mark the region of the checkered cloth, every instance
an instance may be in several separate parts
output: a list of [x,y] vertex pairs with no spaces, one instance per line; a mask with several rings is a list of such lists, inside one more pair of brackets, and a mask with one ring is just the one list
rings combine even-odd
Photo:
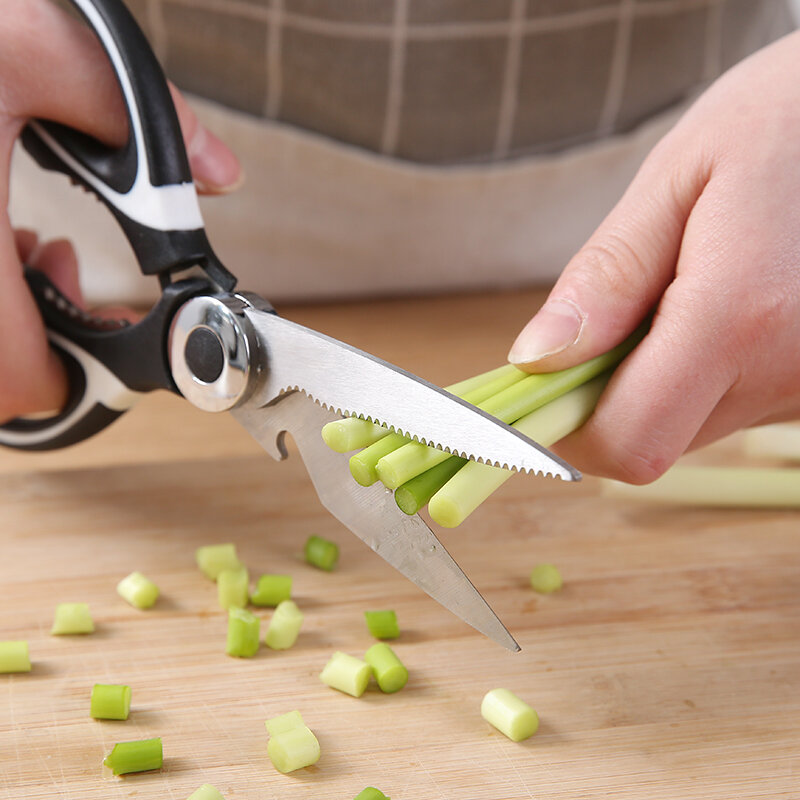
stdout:
[[273,119],[387,156],[418,162],[442,164],[501,160],[524,154],[550,152],[631,129],[655,113],[681,101],[743,57],[795,27],[786,0],[126,0],[148,35],[169,75],[179,87],[251,115]]

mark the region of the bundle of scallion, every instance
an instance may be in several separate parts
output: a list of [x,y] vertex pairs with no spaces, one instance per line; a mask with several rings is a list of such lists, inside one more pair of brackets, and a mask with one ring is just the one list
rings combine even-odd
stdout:
[[[415,514],[427,504],[432,520],[445,527],[456,527],[512,475],[511,471],[463,458],[412,440],[378,425],[355,417],[348,417],[325,426],[321,434],[329,447],[343,453],[359,450],[350,458],[350,469],[355,480],[366,486],[381,480],[388,489],[394,490],[398,506],[407,514]],[[518,429],[547,448],[582,425],[590,415],[614,368],[642,339],[646,331],[644,324],[624,342],[608,352],[577,366],[547,374],[528,374],[509,364],[447,387],[448,391]]]

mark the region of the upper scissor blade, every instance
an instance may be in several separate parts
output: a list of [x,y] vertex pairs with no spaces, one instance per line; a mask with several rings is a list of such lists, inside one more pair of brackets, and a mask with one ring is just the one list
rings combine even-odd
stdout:
[[254,398],[256,404],[266,405],[286,391],[300,389],[331,410],[371,419],[413,439],[467,458],[515,470],[537,472],[571,481],[581,478],[576,470],[543,447],[499,420],[426,381],[385,361],[335,339],[271,313],[252,308],[245,311],[257,334],[266,355],[266,370]]

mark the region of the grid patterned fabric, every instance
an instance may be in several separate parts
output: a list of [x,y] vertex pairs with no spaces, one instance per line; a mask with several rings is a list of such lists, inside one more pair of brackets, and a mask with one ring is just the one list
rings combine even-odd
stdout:
[[522,154],[550,152],[632,128],[655,113],[681,101],[736,62],[794,27],[786,0],[127,0],[173,81],[181,88],[254,116],[278,120],[371,151],[406,160],[439,164],[502,160]]

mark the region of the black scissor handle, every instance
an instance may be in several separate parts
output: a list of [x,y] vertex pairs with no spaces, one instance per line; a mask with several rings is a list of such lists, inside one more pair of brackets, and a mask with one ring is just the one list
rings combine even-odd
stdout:
[[70,0],[97,35],[114,69],[127,109],[129,128],[128,141],[119,149],[112,148],[80,132],[54,122],[34,121],[28,125],[22,135],[23,144],[42,167],[64,173],[96,195],[113,213],[133,248],[142,272],[147,275],[159,275],[166,284],[171,273],[196,265],[202,267],[220,290],[231,291],[236,280],[219,262],[207,239],[177,115],[164,74],[142,31],[121,0]]

